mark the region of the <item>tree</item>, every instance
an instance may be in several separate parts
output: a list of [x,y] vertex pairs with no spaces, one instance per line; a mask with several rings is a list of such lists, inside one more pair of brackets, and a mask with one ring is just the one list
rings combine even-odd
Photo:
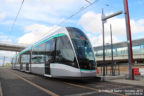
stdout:
[[4,66],[11,66],[11,64],[7,62],[7,63],[4,64]]

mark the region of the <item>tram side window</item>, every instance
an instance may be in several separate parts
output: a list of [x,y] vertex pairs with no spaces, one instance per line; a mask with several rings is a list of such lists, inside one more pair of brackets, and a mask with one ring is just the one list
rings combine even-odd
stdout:
[[45,51],[45,43],[44,43],[40,45],[34,48],[33,47],[32,56],[32,63],[36,63],[34,64],[40,63],[38,64],[43,63],[44,63]]
[[13,57],[11,60],[11,65],[13,65]]
[[15,65],[16,62],[14,61],[16,60],[15,57],[14,57],[12,61],[13,64]]
[[26,64],[30,62],[30,55],[28,54],[22,54],[21,57],[21,62],[22,64]]
[[17,64],[20,64],[19,60],[20,56],[17,56]]
[[18,64],[18,56],[16,56],[16,64]]
[[19,54],[18,63],[21,64],[21,56]]
[[15,58],[13,58],[13,64],[15,64]]
[[17,56],[17,64],[21,64],[19,62],[19,56]]
[[57,38],[56,49],[56,62],[64,64],[67,64],[71,66],[74,66],[74,60],[75,62],[74,57],[74,55],[72,47],[69,40],[67,36],[61,36],[63,37],[59,37]]
[[55,38],[52,39],[46,42],[46,52],[45,50],[46,54],[46,62],[54,62],[55,57],[54,59],[55,55]]

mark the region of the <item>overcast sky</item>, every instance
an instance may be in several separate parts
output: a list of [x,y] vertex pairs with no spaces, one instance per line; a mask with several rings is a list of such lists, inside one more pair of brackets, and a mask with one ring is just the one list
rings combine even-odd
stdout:
[[[12,24],[20,7],[22,0],[0,0],[0,42],[6,43],[10,43],[14,44],[16,43],[31,44],[35,42],[40,39],[43,35],[44,34],[49,34],[50,32],[49,30],[55,26],[61,27],[70,26],[79,28],[85,32],[89,37],[91,41],[93,46],[98,46],[102,44],[102,35],[101,14],[101,10],[103,7],[105,15],[109,15],[110,14],[121,10],[123,11],[124,10],[123,5],[123,0],[97,0],[97,2],[93,5],[75,16],[62,25],[58,25],[59,23],[60,22],[64,20],[76,12],[84,7],[89,5],[89,3],[84,0],[25,0],[21,11],[19,15],[15,25],[12,31],[10,31],[12,26]],[[143,12],[144,6],[144,0],[128,0],[129,2],[130,17],[131,21],[132,39],[135,39],[144,38],[144,10]],[[105,24],[105,37],[106,43],[110,43],[109,28],[110,23],[112,24],[113,36],[113,42],[117,42],[126,41],[126,36],[125,23],[124,14],[121,15],[108,20]],[[15,53],[8,53],[12,55],[8,56],[9,57],[10,57]],[[0,54],[0,58],[1,57],[5,54]],[[90,0],[88,1],[92,2],[95,0]]]

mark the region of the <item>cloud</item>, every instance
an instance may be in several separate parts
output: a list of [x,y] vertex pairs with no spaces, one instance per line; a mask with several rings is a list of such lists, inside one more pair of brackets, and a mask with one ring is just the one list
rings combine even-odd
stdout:
[[5,25],[9,25],[13,23],[13,21],[11,20],[4,20],[4,21],[0,23],[1,24]]
[[[53,0],[53,2],[58,2],[58,3],[65,3],[65,2],[68,3],[68,2],[71,3],[74,2],[75,0]],[[8,3],[14,3],[20,1],[20,0],[5,0],[6,2],[8,2]],[[51,0],[44,0],[42,1],[43,3],[52,3],[52,1]],[[34,3],[34,1],[33,0],[29,0],[25,2]],[[39,0],[35,0],[35,2],[38,2]],[[22,0],[21,1],[22,1]]]
[[87,31],[95,33],[101,33],[102,28],[101,25],[102,27],[101,23],[102,25],[101,20],[101,14],[95,14],[94,12],[90,11],[86,13],[80,18],[80,19],[78,23]]
[[[91,42],[91,43],[93,47],[96,46],[101,46],[103,44],[103,40],[102,35],[96,36],[94,37],[93,35],[86,33]],[[105,44],[111,44],[111,42],[110,35],[106,35],[108,36],[105,36]],[[114,35],[113,38],[113,43],[119,42],[119,41]]]
[[11,43],[13,41],[7,37],[9,36],[3,35],[0,34],[0,42],[7,43]]
[[56,29],[61,27],[53,26],[52,27],[48,26],[39,24],[32,24],[34,25],[27,26],[25,29],[25,31],[26,33],[18,39],[18,43],[31,44],[39,40],[45,36],[51,33],[51,30],[54,30],[55,27]]
[[8,3],[18,2],[17,1],[19,0],[4,0]]
[[[54,24],[59,22],[62,19],[67,17],[80,8],[86,3],[84,0],[33,0],[35,1],[31,0],[25,0],[24,4],[23,5],[22,9],[19,15],[18,20],[25,20],[23,19],[27,20],[40,21]],[[8,17],[12,18],[16,18],[15,17],[19,8],[21,4],[21,1],[23,0],[5,0],[7,1],[2,1],[3,4],[0,4],[0,7],[1,5],[4,10],[5,10],[8,15]]]
[[[81,25],[86,31],[95,33],[96,34],[101,34],[102,32],[102,25],[101,18],[101,14],[96,14],[96,13],[92,11],[88,11],[90,12],[85,13],[81,18],[79,21],[79,25]],[[107,33],[109,34],[110,27],[110,23],[112,24],[113,32],[114,35],[125,35],[125,23],[124,18],[115,18],[108,20],[106,24],[105,22],[105,31],[106,35]]]
[[16,52],[6,51],[0,51],[0,65],[4,64],[3,63],[4,55],[5,57],[5,62],[4,63],[10,62],[9,63],[11,62],[11,58],[15,55],[16,55]]
[[1,20],[5,19],[6,15],[5,13],[0,13],[0,20]]
[[137,33],[144,32],[144,19],[141,19],[137,21],[131,20],[131,28],[133,33]]
[[[98,14],[92,11],[90,11],[88,12],[81,16],[81,17],[78,23],[80,25],[84,28],[83,29],[92,34],[96,34],[96,35],[94,38],[93,35],[89,35],[89,36],[92,40],[90,41],[94,42],[98,42],[96,43],[92,43],[95,45],[100,45],[102,41],[101,34],[102,36],[102,29],[101,14],[98,13]],[[110,31],[110,24],[112,24],[112,28],[113,36],[114,41],[118,42],[120,41],[124,41],[120,39],[122,38],[126,38],[126,33],[125,22],[125,18],[121,18],[116,17],[112,18],[108,20],[107,21],[104,26],[105,26],[105,39],[106,37],[105,41],[108,42],[110,41],[106,38],[111,38],[109,37]],[[140,19],[136,21],[136,20],[131,19],[131,28],[132,34],[139,34],[140,32],[144,32],[144,19]]]
[[12,57],[12,56],[16,55],[16,52],[6,51],[0,51],[0,57],[2,57],[6,56],[8,58]]

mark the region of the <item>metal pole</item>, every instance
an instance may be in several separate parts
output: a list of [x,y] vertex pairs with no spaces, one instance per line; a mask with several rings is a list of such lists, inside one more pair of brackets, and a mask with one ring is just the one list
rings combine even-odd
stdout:
[[115,75],[114,70],[113,66],[114,68],[113,56],[113,48],[112,35],[112,27],[110,23],[110,30],[111,42],[111,53],[112,63],[111,61],[112,65],[111,67],[112,69],[112,76],[114,76]]
[[120,75],[120,66],[118,62],[118,75]]
[[16,69],[17,59],[17,50],[16,53],[15,64],[14,65]]
[[120,11],[118,12],[117,12],[108,16],[106,16],[103,18],[101,19],[104,21],[113,17],[119,15],[123,13],[124,12]]
[[[108,50],[106,47],[107,46],[109,45],[106,45],[105,47],[105,56],[109,55],[108,54],[107,50]],[[106,69],[105,73],[107,76],[107,63],[105,63],[105,69]]]
[[102,73],[102,63],[101,65],[101,75]]
[[133,57],[132,44],[131,35],[130,22],[129,12],[128,5],[128,0],[123,0],[125,12],[124,11],[125,15],[126,25],[127,39],[128,47],[128,52],[129,66],[129,79],[132,80],[132,69],[133,61]]
[[4,68],[5,61],[5,57],[4,55],[3,62],[3,66]]
[[102,22],[103,36],[103,76],[105,76],[105,65],[106,67],[105,62],[105,42],[104,38],[105,40],[104,31],[104,24],[106,20],[118,15],[122,14],[122,11],[120,11],[116,13],[112,14],[108,16],[104,16],[103,9],[102,10]]
[[[105,76],[105,44],[104,31],[104,21],[102,20],[102,28],[103,32],[102,30],[103,38],[103,76]],[[102,19],[103,17],[104,15],[103,10],[102,8]]]

